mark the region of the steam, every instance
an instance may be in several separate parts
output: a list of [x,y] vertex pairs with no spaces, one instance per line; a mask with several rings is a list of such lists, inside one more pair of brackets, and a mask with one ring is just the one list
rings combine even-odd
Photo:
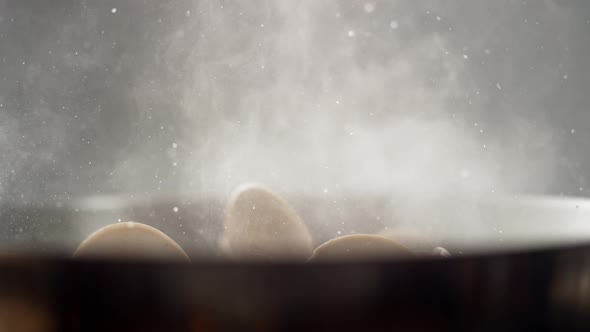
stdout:
[[[521,44],[543,40],[551,29],[567,32],[572,10],[555,6],[551,1],[519,11],[503,12],[504,4],[444,4],[434,1],[415,3],[396,2],[292,1],[186,1],[142,3],[78,3],[68,9],[68,16],[49,5],[34,12],[63,18],[39,21],[30,28],[26,4],[8,4],[0,18],[5,34],[0,58],[3,76],[13,79],[0,82],[0,194],[4,199],[22,202],[62,201],[85,195],[126,193],[156,197],[161,195],[226,196],[237,184],[258,181],[288,196],[342,197],[351,194],[379,194],[405,198],[407,218],[452,197],[475,197],[497,193],[548,192],[560,184],[554,180],[556,153],[571,131],[561,132],[551,120],[536,115],[537,108],[567,73],[568,53],[548,50],[535,55],[535,45],[518,48]],[[520,12],[535,13],[543,28],[523,29],[517,41],[510,30]],[[533,53],[536,67],[528,84],[519,84],[515,77],[529,77],[524,69]],[[555,50],[566,49],[567,37],[555,41]]]
[[[540,162],[519,155],[512,143],[498,140],[466,109],[470,103],[473,108],[489,93],[497,93],[499,83],[491,82],[486,90],[472,85],[467,65],[469,56],[449,43],[446,33],[433,32],[416,36],[414,30],[421,20],[441,21],[434,13],[425,18],[412,12],[400,18],[375,17],[383,4],[359,4],[348,7],[339,2],[301,2],[297,3],[275,2],[266,5],[265,15],[251,19],[246,28],[231,20],[227,8],[206,3],[196,8],[198,27],[191,26],[192,21],[185,26],[184,36],[200,31],[195,46],[185,60],[183,69],[192,76],[184,90],[182,108],[188,118],[198,118],[195,113],[210,112],[185,143],[192,155],[187,161],[186,174],[201,188],[216,188],[224,194],[243,181],[259,181],[286,193],[294,192],[316,195],[332,192],[394,192],[414,195],[419,198],[447,195],[449,191],[487,193],[518,190],[527,185],[529,169]],[[172,44],[168,52],[175,55],[187,48],[184,40]],[[551,147],[542,162],[541,174],[550,169]],[[209,43],[225,40],[228,48],[210,48]]]

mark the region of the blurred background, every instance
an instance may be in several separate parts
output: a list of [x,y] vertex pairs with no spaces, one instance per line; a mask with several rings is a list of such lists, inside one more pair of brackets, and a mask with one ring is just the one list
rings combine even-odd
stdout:
[[506,1],[366,1],[170,1],[0,0],[0,202],[5,204],[60,203],[90,195],[131,194],[149,197],[182,195],[193,197],[224,195],[243,181],[259,181],[279,192],[318,196],[369,193],[395,193],[426,202],[457,193],[476,195],[502,192],[578,196],[590,195],[590,155],[586,153],[590,139],[590,3],[582,0]]

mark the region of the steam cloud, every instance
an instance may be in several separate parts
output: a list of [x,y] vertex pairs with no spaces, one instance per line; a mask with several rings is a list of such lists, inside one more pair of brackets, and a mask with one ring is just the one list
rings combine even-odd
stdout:
[[[484,196],[494,192],[549,192],[555,188],[556,151],[570,134],[535,112],[570,70],[567,46],[570,40],[564,36],[533,57],[536,41],[545,39],[547,31],[569,32],[573,11],[549,1],[528,5],[517,2],[474,4],[450,4],[437,1],[412,2],[278,1],[184,1],[143,3],[127,2],[77,2],[65,1],[45,5],[10,2],[1,3],[0,22],[2,33],[0,99],[0,191],[3,199],[21,201],[66,200],[80,195],[130,193],[152,196],[177,193],[224,196],[235,186],[245,181],[259,181],[284,194],[344,195],[348,192],[404,195],[420,202],[407,213],[416,212],[448,195]],[[542,27],[512,31],[523,15],[542,22]],[[537,70],[519,69],[532,57]]]
[[[445,195],[450,191],[487,192],[521,190],[540,175],[546,180],[551,171],[552,146],[548,145],[541,155],[522,154],[515,142],[498,140],[495,133],[478,120],[477,108],[489,94],[502,93],[500,83],[494,82],[474,86],[468,63],[486,57],[485,49],[462,50],[450,43],[448,35],[453,23],[445,22],[433,11],[413,5],[407,7],[374,3],[358,4],[301,2],[297,4],[280,2],[268,4],[246,25],[232,16],[232,10],[221,5],[202,4],[191,9],[200,18],[188,21],[168,50],[169,61],[186,50],[186,36],[197,35],[192,50],[184,59],[182,70],[189,75],[183,90],[182,109],[188,117],[203,124],[181,144],[193,154],[187,161],[186,174],[198,184],[197,188],[215,188],[225,192],[243,181],[260,181],[285,192],[301,192],[314,195],[335,191],[400,192],[421,198]],[[506,133],[520,143],[525,139],[544,140],[543,123],[533,132]],[[432,24],[431,31],[416,34],[420,24]],[[527,121],[515,115],[508,118],[523,123]],[[210,110],[206,116],[196,115],[202,110]],[[405,14],[391,18],[392,13]]]

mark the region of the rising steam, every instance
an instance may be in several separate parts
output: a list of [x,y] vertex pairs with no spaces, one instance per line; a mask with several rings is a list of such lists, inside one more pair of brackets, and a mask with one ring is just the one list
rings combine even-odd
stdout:
[[[186,1],[142,3],[79,2],[62,12],[48,7],[33,13],[23,5],[5,4],[4,12],[15,15],[0,17],[5,33],[0,59],[3,76],[13,79],[0,83],[0,191],[5,199],[21,201],[66,200],[83,195],[129,193],[152,196],[177,194],[226,196],[232,188],[243,182],[259,181],[283,194],[341,197],[348,193],[405,196],[406,216],[419,214],[442,199],[507,192],[544,192],[553,185],[556,142],[561,133],[542,120],[529,120],[539,99],[557,83],[537,79],[526,87],[514,85],[515,60],[532,54],[531,48],[513,52],[519,45],[500,45],[497,35],[509,41],[512,33],[501,26],[518,15],[502,11],[504,4],[471,5],[424,2],[266,1]],[[558,8],[548,1],[527,11],[545,19],[547,26],[562,30],[572,11]],[[541,69],[548,60],[563,60],[564,54],[542,53],[537,60]],[[43,15],[50,12],[61,20],[26,20],[27,15]],[[545,38],[544,30],[522,30],[526,38]],[[567,68],[561,67],[555,74],[560,79]]]

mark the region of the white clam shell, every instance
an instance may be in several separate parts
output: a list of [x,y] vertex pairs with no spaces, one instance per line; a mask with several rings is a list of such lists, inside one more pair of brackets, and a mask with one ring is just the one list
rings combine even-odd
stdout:
[[275,260],[291,260],[304,261],[308,259],[312,252],[313,248],[312,240],[307,227],[291,206],[283,199],[266,188],[256,184],[247,184],[239,187],[232,193],[226,209],[226,215],[224,221],[224,233],[221,240],[222,249],[231,257],[238,259],[270,261]]
[[393,241],[378,235],[366,234],[357,234],[353,235],[349,235],[330,240],[316,248],[310,261],[341,261],[345,260],[356,261],[366,259],[383,259],[405,257],[409,257],[413,256],[412,252],[405,247]]
[[189,257],[177,243],[162,232],[155,228],[144,224],[133,222],[124,222],[109,225],[98,230],[86,238],[80,245],[74,254],[74,257],[105,257],[119,259],[123,259],[130,258],[168,260],[189,261]]

